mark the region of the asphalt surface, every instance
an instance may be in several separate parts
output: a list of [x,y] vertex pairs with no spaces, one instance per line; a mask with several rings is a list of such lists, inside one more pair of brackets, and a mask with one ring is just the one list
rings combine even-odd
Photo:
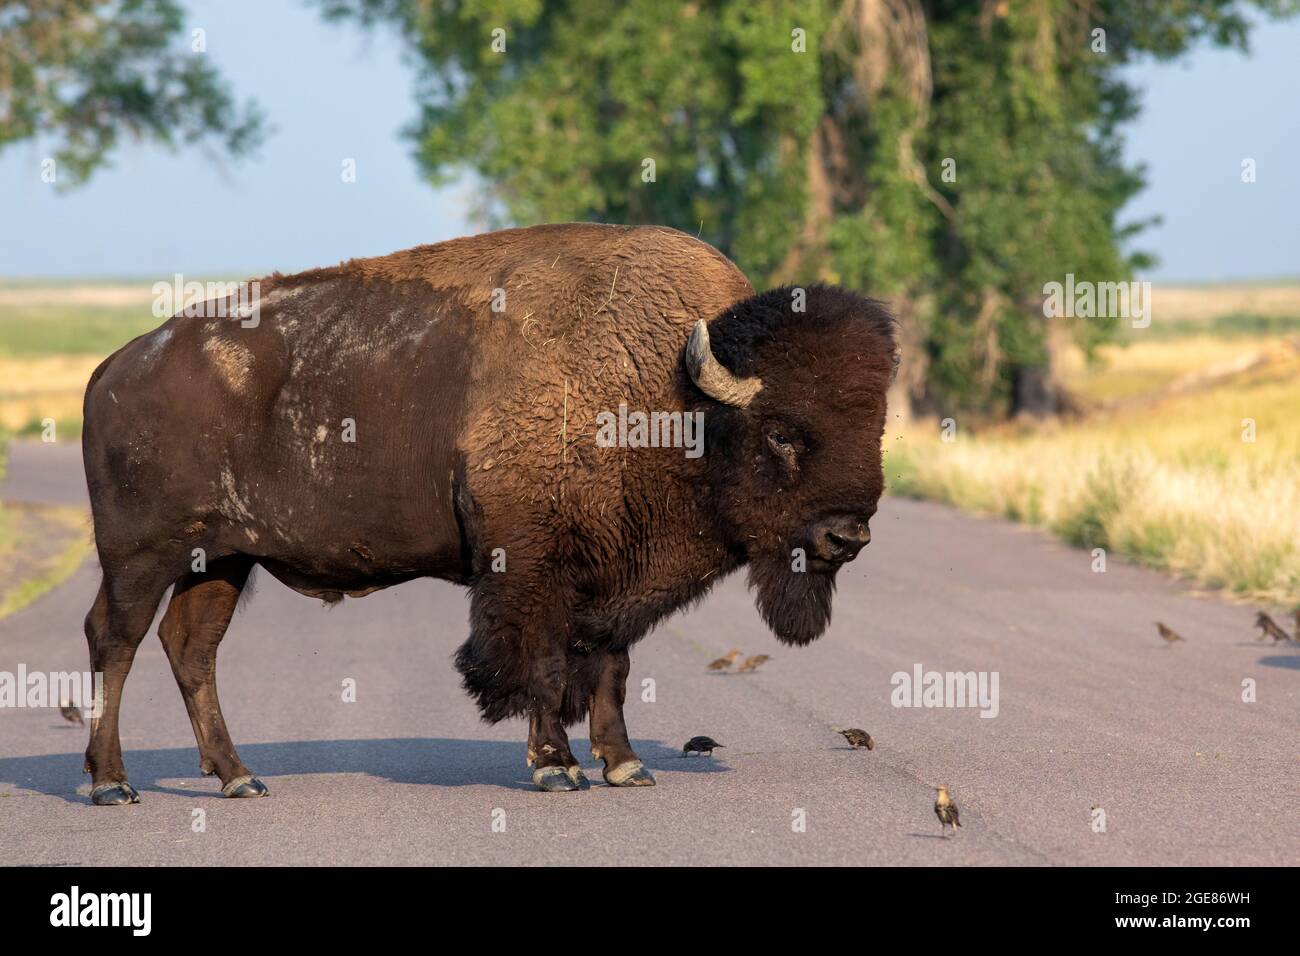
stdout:
[[[524,760],[525,724],[482,725],[449,660],[464,635],[468,603],[461,589],[442,582],[418,581],[329,609],[287,590],[263,572],[223,644],[219,675],[223,708],[243,759],[272,791],[263,800],[224,800],[215,778],[201,777],[190,727],[160,644],[152,634],[142,644],[126,689],[122,725],[126,766],[143,802],[129,807],[93,807],[81,766],[86,734],[51,710],[0,707],[0,862],[7,864],[1117,864],[1296,864],[1300,859],[1298,734],[1300,646],[1274,648],[1255,641],[1252,607],[1200,595],[1155,573],[1111,562],[1105,574],[1091,571],[1091,557],[1004,522],[971,518],[931,504],[885,500],[868,549],[841,574],[833,627],[804,650],[780,646],[763,627],[740,576],[726,581],[695,611],[672,618],[634,650],[627,715],[635,746],[659,781],[655,789],[606,788],[581,726],[570,734],[594,784],[587,792],[546,794],[533,790]],[[81,623],[99,580],[92,561],[54,592],[0,622],[0,672],[83,670],[87,660]],[[892,707],[892,673],[927,670],[999,673],[998,715],[990,720],[971,709]],[[75,447],[16,444],[3,497],[35,501],[85,501]],[[733,646],[774,656],[758,673],[742,676],[708,672],[705,664]],[[946,783],[961,808],[962,831],[941,840],[930,788]],[[876,739],[874,752],[852,751],[829,728],[834,724],[866,728]],[[679,757],[684,740],[705,733],[727,745],[712,757]],[[1165,648],[1152,625],[1158,619],[1181,631],[1187,643]],[[356,680],[356,703],[342,702],[344,679]],[[1105,811],[1105,832],[1093,831],[1093,806]],[[1246,678],[1256,681],[1256,702],[1241,700]],[[654,702],[641,699],[645,680],[654,681]]]

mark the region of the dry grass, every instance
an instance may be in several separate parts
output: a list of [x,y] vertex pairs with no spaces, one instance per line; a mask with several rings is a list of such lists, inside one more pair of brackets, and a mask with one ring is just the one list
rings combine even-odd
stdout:
[[[1288,605],[1300,604],[1300,335],[1300,283],[1193,287],[1153,286],[1153,324],[1149,330],[1126,330],[1120,343],[1100,349],[1096,362],[1088,364],[1076,353],[1066,358],[1067,385],[1093,413],[1082,420],[1029,429],[1009,425],[976,436],[959,430],[956,442],[942,443],[937,427],[916,426],[892,443],[887,468],[893,492],[945,501],[976,512],[998,515],[1049,529],[1074,545],[1116,553],[1243,596]],[[1243,441],[1244,419],[1255,421],[1255,442]]]
[[148,310],[154,297],[151,283],[142,281],[137,283],[73,283],[16,282],[0,282],[0,307],[61,306],[74,306],[92,308],[117,307],[136,307]]
[[[994,514],[1048,528],[1076,546],[1102,548],[1239,595],[1286,604],[1300,602],[1300,386],[1300,356],[1281,351],[1272,363],[1205,391],[1172,398],[1154,405],[1097,415],[1082,422],[1027,431],[1004,428],[977,437],[960,433],[953,443],[940,442],[937,429],[914,429],[891,444],[887,470],[894,492],[942,500],[973,511]],[[1192,355],[1204,358],[1206,346],[1169,343],[1179,354],[1160,356],[1156,345],[1128,356],[1135,362],[1173,370]],[[1255,420],[1256,441],[1243,441],[1243,419]]]
[[1094,362],[1088,363],[1077,350],[1068,354],[1063,364],[1067,385],[1071,392],[1092,404],[1106,404],[1166,389],[1192,372],[1224,368],[1245,359],[1268,353],[1280,358],[1289,348],[1288,342],[1275,336],[1236,336],[1227,338],[1197,333],[1188,337],[1153,341],[1139,340],[1100,348]]
[[1203,286],[1175,286],[1152,283],[1152,316],[1154,322],[1203,322],[1230,315],[1250,315],[1281,318],[1300,316],[1300,282],[1268,284],[1232,283]]
[[102,358],[96,355],[60,355],[16,358],[0,355],[0,428],[16,433],[36,427],[44,418],[53,418],[59,425],[60,435],[64,435],[63,423],[76,423],[80,420],[82,399],[89,376]]
[[61,437],[73,436],[80,428],[82,395],[92,370],[107,355],[137,335],[161,324],[151,310],[152,295],[150,284],[64,284],[0,282],[0,429],[20,434],[38,433],[43,419],[54,419]]

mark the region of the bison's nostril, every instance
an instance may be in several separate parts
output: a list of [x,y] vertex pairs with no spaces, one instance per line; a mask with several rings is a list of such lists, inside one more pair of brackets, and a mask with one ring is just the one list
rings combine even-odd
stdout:
[[851,561],[870,540],[870,533],[864,522],[848,519],[837,519],[820,528],[816,536],[818,556],[827,561],[840,562]]
[[828,536],[833,550],[839,553],[854,556],[869,542],[870,538],[869,532],[859,537],[852,537],[829,531]]

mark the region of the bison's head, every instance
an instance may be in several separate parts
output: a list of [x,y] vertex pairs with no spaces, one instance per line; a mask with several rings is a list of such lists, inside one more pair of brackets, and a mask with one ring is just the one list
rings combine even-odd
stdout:
[[818,637],[829,623],[836,571],[870,541],[869,523],[883,489],[881,442],[885,419],[885,396],[894,369],[893,319],[881,304],[832,287],[816,286],[805,289],[779,288],[740,302],[708,324],[698,323],[686,348],[685,365],[695,386],[711,400],[704,410],[710,490],[720,531],[732,547],[745,553],[759,610],[776,635],[787,643],[804,644]]

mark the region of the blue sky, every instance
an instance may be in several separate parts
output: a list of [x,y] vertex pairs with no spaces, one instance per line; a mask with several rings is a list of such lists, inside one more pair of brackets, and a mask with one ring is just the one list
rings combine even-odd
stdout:
[[[223,170],[197,152],[171,154],[157,147],[125,145],[87,187],[61,195],[39,180],[40,145],[25,142],[0,153],[0,276],[160,276],[174,273],[248,275],[307,268],[480,231],[469,214],[474,190],[468,181],[435,190],[421,180],[401,130],[414,116],[413,75],[393,34],[382,29],[363,36],[352,27],[327,25],[301,3],[225,0],[220,4],[191,4],[193,25],[207,29],[208,52],[242,97],[256,97],[275,129],[257,157]],[[1175,63],[1135,65],[1131,77],[1145,90],[1143,114],[1128,130],[1128,157],[1149,165],[1149,187],[1127,210],[1130,219],[1160,213],[1165,223],[1137,241],[1162,259],[1149,278],[1176,282],[1300,276],[1300,65],[1300,20],[1259,24],[1250,57],[1206,47]],[[1256,159],[1258,182],[1247,186],[1240,181],[1242,158]],[[342,159],[357,160],[357,183],[341,182]]]

